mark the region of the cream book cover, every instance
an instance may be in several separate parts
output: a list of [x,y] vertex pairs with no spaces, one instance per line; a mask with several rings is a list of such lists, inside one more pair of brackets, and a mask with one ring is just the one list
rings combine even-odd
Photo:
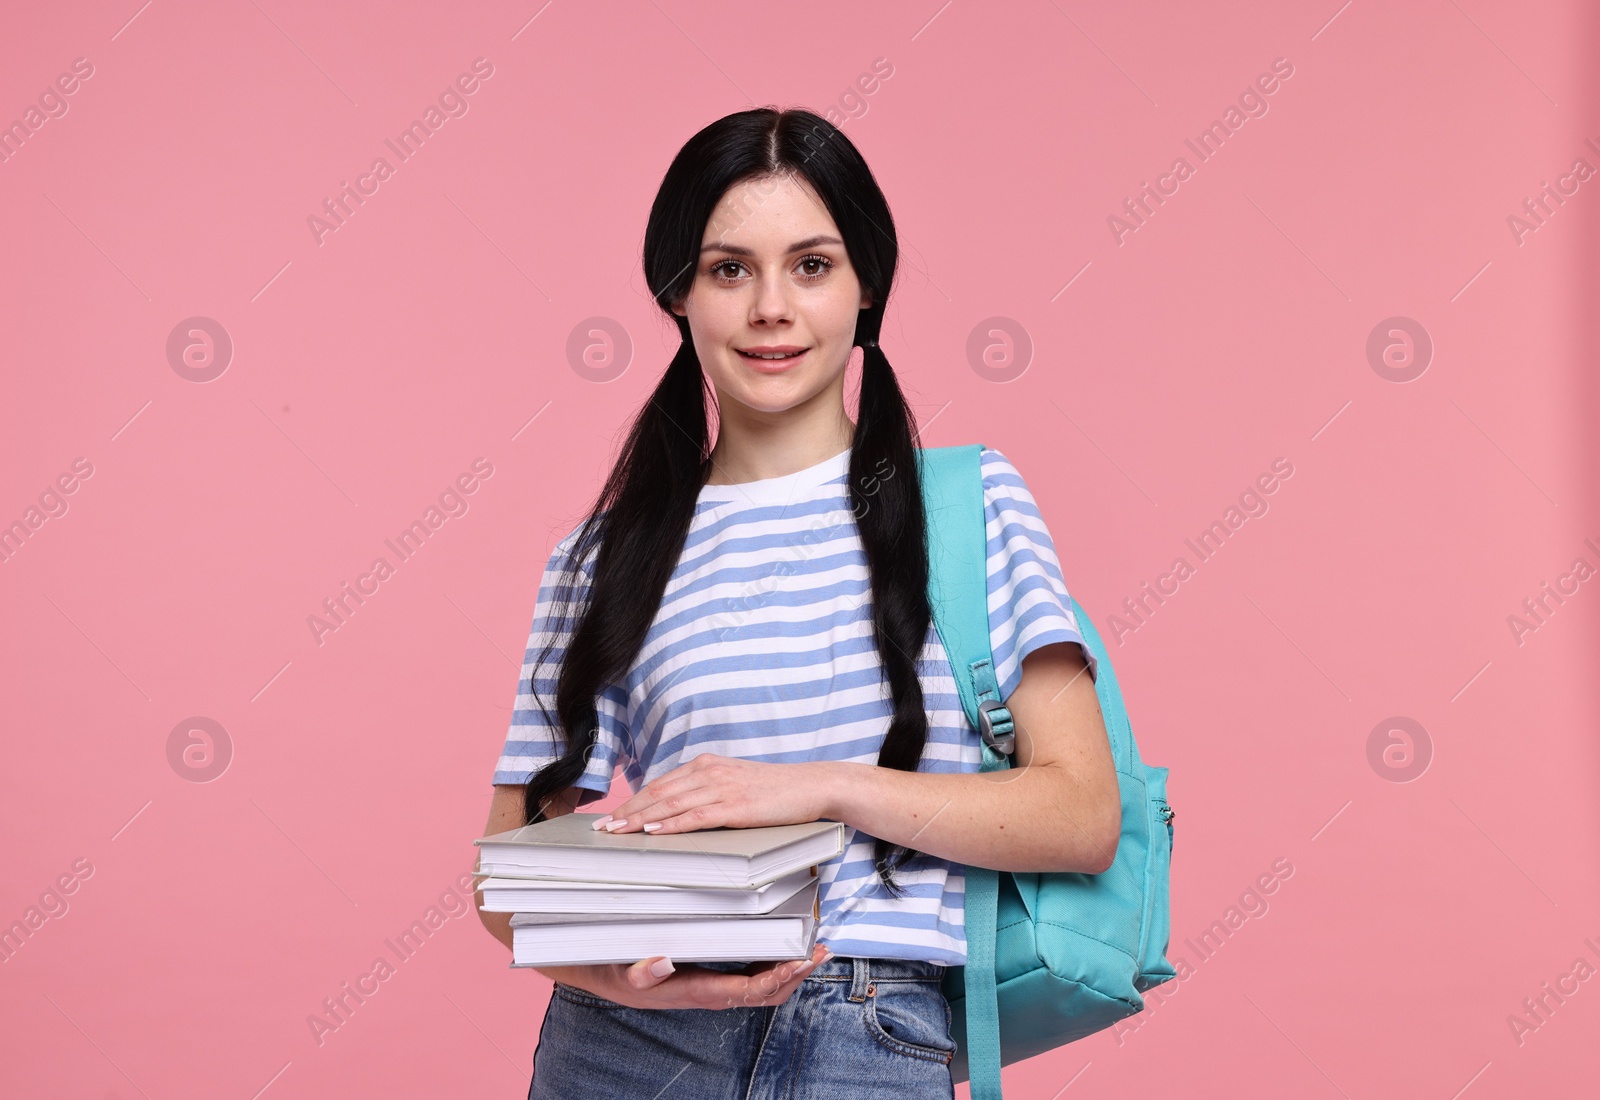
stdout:
[[844,851],[845,827],[841,822],[824,821],[741,829],[723,827],[662,835],[639,832],[614,834],[591,827],[604,814],[572,813],[475,840],[481,851],[479,871],[497,877],[551,878],[581,881],[737,889],[752,889],[804,867],[825,862]]

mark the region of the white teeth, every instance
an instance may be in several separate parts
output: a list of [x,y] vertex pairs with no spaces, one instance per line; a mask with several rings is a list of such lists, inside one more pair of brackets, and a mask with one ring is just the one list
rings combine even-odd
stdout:
[[779,360],[793,357],[801,353],[757,353],[741,352],[744,356],[768,360]]

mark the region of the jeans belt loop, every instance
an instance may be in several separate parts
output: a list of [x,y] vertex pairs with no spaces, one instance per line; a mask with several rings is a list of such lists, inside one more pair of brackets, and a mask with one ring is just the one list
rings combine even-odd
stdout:
[[859,957],[852,957],[852,980],[848,999],[853,1002],[864,1002],[866,998],[866,993],[870,978],[870,966],[868,958]]

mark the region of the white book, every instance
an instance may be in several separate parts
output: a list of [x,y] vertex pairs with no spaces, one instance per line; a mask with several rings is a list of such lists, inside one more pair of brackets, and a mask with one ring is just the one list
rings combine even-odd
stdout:
[[808,958],[814,946],[819,910],[819,880],[814,879],[766,915],[752,916],[726,915],[668,916],[649,914],[614,914],[596,918],[577,914],[515,914],[511,919],[514,968],[617,963],[629,964],[661,954],[679,962],[783,960]]
[[827,821],[750,828],[716,828],[669,834],[613,833],[591,828],[599,813],[571,813],[474,840],[481,850],[478,870],[488,876],[557,879],[606,883],[749,890],[806,867],[826,862],[844,850],[845,825]]
[[765,914],[793,895],[818,874],[813,865],[748,891],[707,888],[580,882],[567,880],[491,877],[480,882],[484,912],[511,913],[579,913],[589,915],[621,913],[644,913],[668,915],[717,914]]

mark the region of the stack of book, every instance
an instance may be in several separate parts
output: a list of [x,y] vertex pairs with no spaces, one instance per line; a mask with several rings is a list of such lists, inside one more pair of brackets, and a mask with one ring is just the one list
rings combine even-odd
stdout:
[[513,966],[530,967],[633,962],[659,955],[686,962],[779,960],[809,957],[814,945],[819,910],[817,866],[844,851],[844,824],[828,821],[744,829],[718,828],[671,834],[611,833],[591,827],[599,813],[573,813],[478,839],[484,912],[512,913]]

